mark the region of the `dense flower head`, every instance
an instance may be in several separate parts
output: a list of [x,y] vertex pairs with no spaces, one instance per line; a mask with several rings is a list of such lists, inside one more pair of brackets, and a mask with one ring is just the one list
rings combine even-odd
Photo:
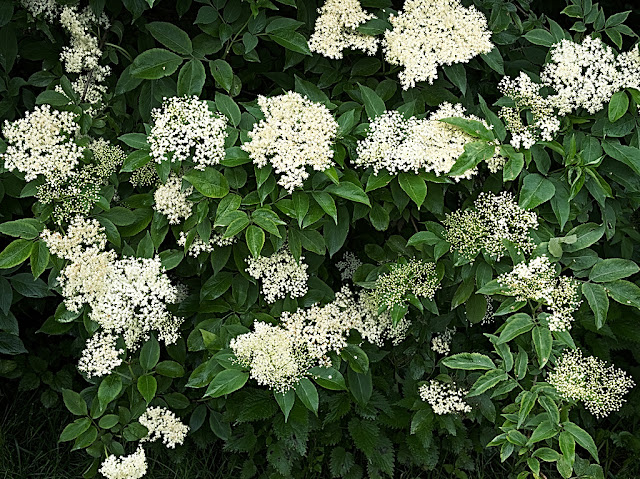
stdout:
[[528,263],[522,262],[515,265],[512,271],[500,275],[497,280],[501,286],[508,288],[507,294],[515,296],[517,300],[524,301],[528,299],[538,301],[549,306],[551,314],[548,318],[549,329],[553,331],[565,331],[570,329],[573,321],[572,313],[577,310],[581,303],[578,291],[578,282],[572,278],[564,276],[557,276],[554,266],[545,255],[534,258]]
[[172,411],[162,407],[155,407],[151,406],[139,417],[138,422],[148,430],[148,434],[140,442],[152,442],[158,439],[162,439],[163,443],[169,448],[175,448],[176,444],[183,444],[185,438],[190,428],[182,423],[175,415]]
[[538,220],[535,212],[522,209],[517,203],[513,195],[505,191],[496,195],[489,193],[481,193],[474,203],[474,209],[459,210],[447,215],[443,223],[445,227],[445,239],[451,243],[452,249],[469,259],[474,259],[479,252],[484,250],[488,255],[497,260],[508,252],[503,240],[510,241],[521,253],[528,254],[533,250],[534,244],[528,231],[537,228]]
[[138,479],[144,476],[147,471],[147,464],[145,452],[142,446],[138,446],[136,452],[127,456],[116,457],[115,455],[109,455],[101,465],[99,472],[108,479]]
[[150,162],[132,172],[129,181],[133,187],[138,187],[149,186],[153,185],[158,182],[159,178],[154,163]]
[[397,15],[392,15],[388,18],[394,29],[386,31],[383,44],[386,59],[390,64],[403,66],[404,70],[399,75],[400,82],[405,90],[415,86],[416,82],[425,81],[432,83],[438,76],[437,68],[442,65],[450,65],[454,63],[465,63],[477,55],[491,51],[494,45],[490,42],[491,33],[488,29],[486,17],[473,6],[464,8],[459,0],[406,0],[402,11]]
[[360,4],[359,0],[327,0],[323,6],[318,9],[319,16],[316,21],[315,29],[308,42],[310,50],[316,52],[333,59],[343,59],[343,50],[347,48],[361,50],[370,55],[374,55],[378,45],[378,39],[373,36],[362,34],[356,30],[358,26],[375,17],[374,15],[366,13]]
[[[358,142],[356,164],[362,167],[372,167],[376,175],[382,168],[393,174],[400,172],[413,172],[417,173],[421,170],[434,173],[439,176],[447,174],[464,150],[465,144],[477,140],[456,126],[440,121],[445,118],[457,117],[483,122],[488,129],[486,122],[473,115],[466,115],[463,105],[444,102],[437,110],[424,119],[404,118],[402,114],[396,111],[387,111],[377,117],[370,123],[366,137]],[[497,154],[487,161],[487,165],[493,173],[503,166],[504,160]],[[453,179],[469,178],[476,173],[478,169],[472,169]]]
[[336,267],[341,273],[341,277],[342,281],[352,280],[354,274],[357,269],[363,264],[357,257],[354,253],[348,251],[344,253],[342,260],[336,263]]
[[97,332],[86,341],[86,344],[78,364],[78,369],[83,372],[90,378],[93,376],[102,376],[110,374],[115,368],[122,364],[122,355],[125,351],[116,347],[117,337],[111,333]]
[[26,113],[25,117],[12,122],[5,120],[3,134],[9,143],[5,153],[1,155],[4,160],[4,167],[11,171],[15,169],[24,173],[26,181],[34,180],[39,175],[43,175],[48,182],[59,183],[73,176],[75,167],[83,157],[83,149],[73,141],[73,137],[79,132],[80,128],[74,119],[74,112],[52,110],[49,104],[43,104],[35,107],[33,111]]
[[96,219],[88,219],[81,216],[77,216],[70,222],[65,235],[45,229],[41,232],[41,237],[46,243],[50,253],[64,259],[73,260],[79,256],[88,247],[96,247],[99,251],[105,248],[107,239],[104,229]]
[[436,335],[432,338],[431,349],[435,352],[444,355],[448,355],[451,349],[451,344],[453,337],[456,331],[455,327],[451,328],[446,328],[444,332]]
[[159,163],[169,158],[174,162],[181,162],[191,158],[195,165],[196,169],[204,170],[205,167],[219,164],[225,158],[225,141],[227,137],[226,129],[228,122],[226,117],[210,110],[207,101],[194,97],[177,97],[165,98],[161,107],[152,110],[151,114],[153,123],[148,139],[152,158]]
[[[515,80],[507,76],[502,79],[499,85],[501,92],[515,102],[516,107],[502,107],[500,113],[511,135],[510,143],[515,148],[521,148],[530,149],[538,140],[551,141],[560,128],[560,121],[555,112],[555,104],[552,98],[544,98],[540,92],[543,85],[534,83],[526,73],[522,72]],[[532,123],[524,124],[521,113],[525,110],[531,111]]]
[[582,401],[587,409],[598,418],[605,417],[612,412],[618,411],[625,401],[623,397],[635,384],[631,377],[621,370],[593,356],[584,356],[580,350],[565,350],[556,363],[553,371],[548,374],[547,381],[554,387],[562,397],[568,400]]
[[439,281],[435,269],[435,263],[424,261],[412,258],[406,263],[391,264],[391,272],[380,275],[376,280],[374,294],[376,300],[380,306],[389,309],[393,308],[396,305],[402,305],[406,299],[407,294],[412,294],[418,297],[433,299],[436,291],[439,287]]
[[638,88],[640,84],[640,59],[637,48],[625,54],[616,56],[613,50],[598,38],[588,36],[579,44],[565,38],[551,48],[551,61],[544,66],[541,77],[544,84],[553,88],[558,93],[551,98],[562,115],[569,113],[573,110],[582,107],[592,114],[602,109],[609,101],[614,93],[624,88]]
[[458,388],[452,384],[445,383],[435,380],[431,380],[419,387],[419,394],[421,399],[426,402],[432,407],[435,414],[442,415],[452,413],[462,413],[471,412],[471,407],[463,400],[468,391]]
[[[229,246],[236,242],[237,237],[226,238],[220,234],[214,233],[207,241],[203,241],[199,236],[194,237],[193,241],[187,250],[187,254],[190,256],[195,257],[202,253],[210,253],[217,247],[222,247]],[[187,234],[184,232],[180,232],[177,242],[178,246],[186,246],[187,238]]]
[[172,173],[168,178],[165,184],[161,185],[155,190],[154,195],[155,204],[154,209],[167,217],[170,224],[178,224],[184,219],[188,218],[191,214],[193,203],[187,198],[193,191],[192,186],[182,192],[182,178]]
[[305,258],[300,256],[300,261],[296,261],[294,257],[285,246],[278,251],[269,256],[248,257],[246,261],[248,265],[246,269],[247,273],[252,277],[262,281],[262,293],[268,303],[272,303],[279,299],[283,299],[288,295],[292,298],[302,297],[307,293],[309,276],[307,272],[308,265],[301,261]]
[[258,103],[265,117],[257,123],[249,134],[251,141],[243,144],[242,149],[248,152],[254,163],[260,168],[270,164],[280,177],[278,183],[291,193],[295,188],[303,186],[303,181],[309,177],[309,173],[305,168],[310,167],[317,171],[324,171],[333,165],[333,141],[337,133],[338,125],[328,108],[320,103],[314,102],[295,92],[290,91],[284,94],[269,98],[259,95]]
[[56,0],[20,0],[20,2],[24,8],[28,10],[35,18],[41,14],[45,18],[50,21],[54,19],[58,12],[58,6]]

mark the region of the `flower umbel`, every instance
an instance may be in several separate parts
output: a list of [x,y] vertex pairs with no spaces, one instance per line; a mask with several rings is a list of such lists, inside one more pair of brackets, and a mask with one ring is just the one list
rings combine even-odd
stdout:
[[472,408],[463,400],[468,391],[454,387],[454,385],[440,382],[436,380],[431,380],[419,387],[419,394],[421,399],[426,402],[432,407],[435,414],[442,415],[452,413],[462,413],[471,412]]

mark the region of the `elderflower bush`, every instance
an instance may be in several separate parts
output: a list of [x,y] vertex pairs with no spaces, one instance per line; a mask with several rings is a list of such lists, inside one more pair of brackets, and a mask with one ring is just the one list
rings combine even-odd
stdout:
[[638,355],[640,339],[639,164],[640,55],[634,30],[639,15],[583,0],[568,0],[561,13],[541,12],[534,2],[427,0],[120,2],[22,0],[0,3],[0,370],[6,390],[36,391],[44,408],[66,408],[74,418],[59,426],[61,443],[69,446],[83,470],[68,476],[119,478],[164,477],[163,463],[175,472],[216,450],[217,470],[226,477],[421,477],[443,471],[451,477],[477,477],[486,470],[509,477],[637,477]]

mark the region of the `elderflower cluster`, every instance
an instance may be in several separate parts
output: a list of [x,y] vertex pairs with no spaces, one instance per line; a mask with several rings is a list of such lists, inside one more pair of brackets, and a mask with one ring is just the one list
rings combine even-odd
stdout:
[[[560,128],[560,121],[554,110],[555,102],[550,98],[545,98],[539,93],[543,85],[534,83],[526,73],[522,72],[517,78],[504,77],[499,84],[499,88],[502,93],[514,101],[516,107],[501,107],[500,114],[505,121],[507,128],[511,134],[510,144],[515,148],[521,148],[530,149],[538,140],[551,141]],[[525,110],[530,111],[532,118],[532,123],[525,124],[522,119],[522,114]]]
[[397,344],[404,338],[411,323],[403,319],[394,327],[390,314],[386,312],[378,314],[379,306],[372,294],[364,291],[356,298],[347,287],[336,293],[335,300],[323,306],[317,305],[291,313],[285,311],[281,317],[281,324],[276,326],[259,321],[255,322],[253,331],[232,339],[231,346],[239,363],[250,369],[252,378],[259,383],[281,392],[285,391],[295,386],[299,380],[309,374],[309,369],[315,366],[329,366],[331,362],[328,354],[332,352],[338,353],[347,346],[347,336],[352,329],[358,331],[364,340],[381,346],[386,338]]
[[[77,313],[86,304],[90,309],[89,318],[100,326],[105,335],[122,335],[127,350],[136,350],[141,341],[148,339],[151,330],[158,331],[159,339],[170,345],[176,341],[181,320],[171,315],[166,306],[177,301],[177,290],[171,284],[158,257],[152,258],[140,258],[130,257],[118,259],[114,251],[103,251],[105,244],[104,231],[95,220],[76,218],[70,226],[66,237],[45,229],[41,236],[53,254],[69,261],[59,274],[58,279],[67,309]],[[106,336],[88,341],[87,348],[91,350],[84,353],[80,368],[90,376],[106,373],[109,365],[116,366],[116,357],[121,353],[114,353],[115,347],[112,339]]]
[[584,356],[580,350],[566,350],[557,361],[553,371],[549,373],[547,380],[558,392],[566,400],[582,401],[587,409],[598,418],[606,417],[612,412],[618,411],[625,401],[623,397],[635,384],[631,377],[626,374],[623,370],[615,368],[604,361],[592,356]]
[[404,90],[415,86],[418,81],[428,81],[431,85],[438,76],[437,68],[442,65],[450,65],[454,63],[465,63],[477,55],[490,52],[494,45],[490,42],[491,32],[488,28],[486,17],[473,6],[464,8],[459,0],[406,0],[402,11],[397,15],[392,15],[388,18],[394,29],[385,31],[383,46],[386,59],[390,64],[403,66],[404,70],[398,75]]
[[145,452],[142,446],[138,446],[136,452],[127,456],[117,457],[113,455],[109,455],[102,464],[99,472],[108,479],[138,479],[144,476],[147,471],[147,464]]
[[99,61],[102,55],[97,37],[93,35],[90,30],[93,25],[101,25],[108,29],[109,25],[106,15],[102,14],[99,18],[95,16],[91,9],[87,7],[79,13],[75,6],[64,6],[59,18],[61,24],[69,33],[71,37],[70,46],[64,46],[59,59],[65,64],[65,70],[70,73],[81,73],[85,71],[90,71],[93,79],[99,82],[104,80],[110,74],[110,68],[106,66],[100,66]]
[[[187,251],[187,254],[193,257],[197,257],[200,253],[210,253],[217,247],[223,247],[232,245],[237,239],[237,237],[226,238],[220,234],[213,234],[206,242],[196,235],[193,240]],[[180,232],[177,244],[184,247],[187,241],[187,234],[183,232]]]
[[288,249],[285,247],[269,256],[248,257],[246,272],[252,277],[262,281],[262,293],[268,303],[272,303],[279,299],[283,299],[287,294],[292,298],[302,297],[307,293],[309,276],[307,272],[308,265],[301,261],[305,258],[300,256],[300,261],[296,261]]
[[106,180],[119,169],[127,156],[120,146],[114,146],[104,139],[100,138],[91,142],[88,148],[93,152],[95,163],[90,169],[95,182],[105,184]]
[[178,224],[184,219],[188,218],[191,214],[192,206],[192,202],[188,200],[188,196],[193,192],[193,187],[189,187],[183,193],[182,188],[182,178],[174,174],[171,174],[164,185],[160,185],[156,190],[154,194],[154,198],[155,202],[154,209],[167,217],[170,224]]
[[[73,90],[78,96],[81,102],[90,104],[91,106],[87,109],[87,113],[91,116],[94,116],[102,110],[102,106],[100,105],[107,90],[107,86],[93,82],[89,75],[80,75],[77,79],[72,82],[71,86]],[[60,85],[55,85],[55,91],[62,94],[71,100]]]
[[150,186],[156,183],[159,179],[157,172],[153,163],[148,163],[143,166],[133,171],[129,180],[129,181],[133,187],[144,186]]
[[93,376],[102,376],[107,375],[122,363],[121,355],[124,353],[124,349],[116,349],[116,343],[117,339],[115,335],[109,333],[97,332],[86,341],[85,349],[82,352],[78,365],[79,370],[85,372],[89,378]]
[[298,93],[290,92],[270,98],[260,96],[257,100],[265,118],[257,123],[249,134],[251,141],[242,145],[242,149],[248,152],[254,163],[261,168],[269,163],[280,177],[278,183],[290,193],[296,188],[303,186],[303,181],[309,177],[309,173],[305,168],[310,167],[317,171],[323,171],[332,166],[333,151],[332,144],[337,132],[338,124],[326,106],[309,100]]
[[431,349],[435,352],[444,355],[448,355],[451,349],[451,343],[454,335],[456,331],[455,327],[451,328],[446,328],[444,332],[435,336],[432,340],[431,345]]
[[3,134],[9,143],[5,153],[1,155],[4,160],[4,166],[8,171],[16,170],[25,173],[25,181],[35,180],[38,175],[43,175],[48,182],[59,183],[74,175],[74,169],[83,156],[83,149],[73,141],[73,137],[78,133],[80,128],[74,119],[74,113],[65,111],[52,110],[49,104],[38,105],[32,112],[27,112],[25,117],[12,122],[5,120]]
[[447,215],[443,223],[445,227],[445,239],[450,243],[453,250],[457,251],[464,257],[470,260],[474,259],[480,251],[484,251],[494,259],[498,260],[508,252],[503,240],[511,242],[521,253],[528,254],[533,250],[534,244],[529,234],[529,229],[536,229],[538,225],[537,213],[520,208],[512,194],[507,192],[503,192],[497,195],[489,193],[481,193],[474,203],[474,209],[459,210]]
[[[476,139],[455,126],[439,120],[446,118],[456,117],[483,122],[488,129],[486,122],[473,115],[465,115],[465,109],[459,104],[454,105],[445,102],[427,118],[419,119],[413,117],[406,119],[398,111],[388,111],[377,117],[370,124],[366,137],[358,142],[356,164],[361,167],[372,167],[376,175],[382,168],[393,174],[400,172],[418,172],[422,169],[428,172],[432,172],[439,176],[447,174],[456,161],[464,151],[464,146]],[[491,172],[497,172],[506,161],[497,153],[486,162]],[[469,178],[478,172],[475,168],[453,179]]]
[[380,275],[377,279],[375,285],[374,295],[379,305],[387,309],[391,309],[395,306],[402,306],[407,299],[407,295],[412,294],[417,297],[421,297],[433,299],[436,291],[439,287],[439,282],[434,263],[411,258],[407,263],[399,263],[390,265],[391,272]]
[[218,165],[225,156],[225,141],[227,137],[227,118],[220,114],[212,112],[209,108],[208,102],[194,97],[177,97],[165,98],[161,107],[151,111],[153,123],[148,139],[152,158],[159,163],[170,158],[172,162],[178,162],[185,161],[191,157],[193,151],[192,161],[196,164],[195,169],[203,170],[208,166]]
[[421,399],[426,402],[432,407],[435,414],[442,415],[452,413],[466,413],[471,412],[472,408],[463,400],[468,391],[458,388],[451,384],[443,383],[436,380],[432,380],[422,385],[419,389],[419,394]]
[[354,253],[348,251],[344,253],[342,260],[336,263],[336,267],[341,273],[341,277],[342,281],[352,280],[354,274],[359,267],[363,264],[357,257]]
[[378,40],[373,36],[363,34],[357,31],[358,26],[376,17],[374,15],[366,13],[360,4],[359,0],[327,0],[323,7],[318,9],[319,16],[316,21],[315,29],[308,42],[310,51],[316,52],[333,59],[343,59],[343,50],[347,48],[361,50],[370,55],[374,55],[378,46]]
[[508,288],[507,294],[515,296],[517,300],[522,301],[529,299],[541,302],[549,306],[551,314],[548,318],[550,331],[565,331],[570,329],[573,321],[572,313],[577,310],[581,302],[578,290],[578,284],[576,280],[565,276],[557,277],[554,265],[550,263],[548,258],[544,255],[536,258],[527,263],[522,262],[514,266],[512,271],[501,275],[496,279],[501,286]]
[[544,67],[540,77],[544,84],[553,88],[558,93],[551,98],[561,115],[569,114],[572,110],[582,107],[592,114],[602,109],[614,93],[624,88],[640,88],[640,56],[637,48],[627,53],[616,56],[612,48],[603,43],[601,39],[587,36],[580,44],[564,39],[553,46],[550,53],[552,59]]
[[138,422],[148,430],[147,436],[140,440],[143,442],[152,442],[158,439],[162,439],[163,443],[169,448],[175,448],[176,444],[183,444],[185,438],[190,428],[184,424],[177,418],[173,412],[165,408],[159,407],[148,407],[146,411],[139,417]]
[[27,9],[32,16],[36,17],[43,13],[43,17],[50,21],[52,21],[58,12],[58,6],[55,0],[21,0],[20,2],[25,9]]

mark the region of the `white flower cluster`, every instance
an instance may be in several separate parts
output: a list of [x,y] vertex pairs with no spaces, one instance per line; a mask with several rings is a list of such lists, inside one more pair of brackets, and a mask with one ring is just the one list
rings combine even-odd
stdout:
[[451,349],[451,343],[454,335],[456,331],[455,327],[451,328],[446,328],[444,332],[433,337],[431,344],[431,349],[435,352],[444,355],[448,355]]
[[133,187],[144,186],[150,186],[156,183],[159,179],[157,172],[155,168],[154,163],[149,162],[143,166],[134,170],[131,174],[129,181]]
[[86,7],[82,12],[78,12],[74,6],[64,6],[59,19],[62,25],[69,33],[71,37],[71,46],[64,46],[59,60],[65,63],[65,70],[70,73],[81,73],[85,71],[91,72],[92,77],[95,81],[102,82],[109,74],[111,69],[107,66],[100,66],[99,61],[102,55],[98,40],[90,30],[93,25],[101,25],[108,29],[109,23],[104,13],[100,18],[95,16],[90,8]]
[[[515,102],[516,107],[501,107],[500,114],[505,121],[507,128],[511,134],[510,144],[515,148],[521,148],[530,149],[538,140],[551,141],[560,128],[560,121],[555,112],[555,101],[551,98],[544,98],[539,91],[544,86],[534,83],[526,73],[522,72],[517,78],[504,77],[499,84],[500,91]],[[524,124],[521,113],[526,110],[530,111],[532,116],[532,123]]]
[[292,298],[302,297],[307,293],[309,276],[307,272],[308,265],[301,261],[305,258],[300,256],[300,261],[296,261],[288,249],[285,246],[278,251],[269,256],[249,257],[246,259],[248,266],[245,271],[252,277],[262,281],[262,293],[268,303],[272,303],[279,299],[283,299],[288,294]]
[[151,114],[153,123],[148,139],[152,157],[158,163],[170,158],[173,163],[188,160],[193,153],[192,161],[196,164],[195,169],[203,170],[208,166],[218,165],[225,156],[225,141],[227,137],[227,118],[220,114],[212,112],[209,108],[208,102],[194,97],[177,97],[165,98],[161,107],[152,110]]
[[154,193],[154,198],[155,202],[154,209],[167,217],[170,224],[178,224],[184,219],[188,218],[191,214],[193,203],[187,198],[193,191],[193,187],[189,187],[184,191],[182,191],[182,178],[172,173],[168,178],[165,184],[159,186]]
[[146,411],[139,417],[138,422],[147,428],[148,432],[147,436],[142,439],[141,442],[151,442],[161,438],[166,447],[171,448],[175,448],[176,444],[183,444],[185,438],[190,428],[182,423],[175,415],[172,411],[162,407],[148,407]]
[[386,31],[383,46],[387,61],[394,65],[399,65],[405,68],[399,75],[400,82],[405,90],[415,86],[416,82],[425,81],[432,83],[438,77],[437,68],[441,65],[450,65],[454,63],[465,63],[477,55],[491,51],[494,45],[490,42],[491,32],[488,28],[486,17],[473,6],[467,8],[461,5],[460,0],[406,0],[403,9],[397,16],[392,15],[388,18],[394,29]]
[[308,374],[310,368],[316,366],[327,366],[331,364],[328,354],[332,351],[338,353],[347,346],[347,334],[353,329],[359,332],[364,339],[375,344],[382,345],[385,339],[390,339],[397,345],[405,336],[410,323],[403,320],[394,328],[389,313],[378,314],[378,305],[371,293],[363,293],[356,299],[348,288],[343,288],[336,296],[334,301],[323,306],[315,305],[306,309],[299,309],[293,313],[284,312],[281,317],[281,324],[276,326],[258,321],[254,323],[254,331],[233,338],[231,345],[238,362],[251,370],[251,377],[260,383],[278,391],[285,391],[295,386],[300,379]]
[[[200,237],[196,236],[193,240],[186,253],[192,257],[196,257],[203,252],[208,253],[212,252],[217,247],[222,247],[229,246],[236,242],[237,237],[226,238],[220,234],[214,234],[205,242]],[[177,240],[177,245],[185,247],[187,239],[187,234],[181,231]]]
[[498,260],[508,252],[503,240],[511,241],[520,253],[528,254],[533,250],[534,244],[529,234],[529,229],[536,229],[538,225],[538,220],[535,212],[520,208],[512,194],[507,192],[503,192],[497,195],[482,192],[474,203],[474,209],[460,210],[447,214],[443,223],[445,227],[445,239],[451,243],[452,249],[459,252],[462,256],[472,260],[483,250],[494,259]]
[[25,117],[10,123],[6,119],[3,130],[3,134],[9,144],[3,156],[5,168],[11,171],[15,169],[25,174],[25,180],[30,181],[42,174],[48,182],[59,183],[74,175],[74,169],[83,155],[83,149],[74,142],[73,138],[79,131],[80,127],[74,120],[73,112],[52,110],[49,104],[43,104],[28,112]]
[[122,363],[122,359],[121,355],[124,353],[124,349],[117,349],[116,345],[117,337],[111,333],[97,332],[86,341],[85,349],[82,352],[78,365],[79,370],[85,372],[89,377],[94,376],[102,376],[107,375]]
[[93,180],[97,184],[106,184],[106,180],[113,174],[117,172],[118,168],[122,165],[127,156],[120,146],[114,146],[104,139],[100,138],[90,143],[89,148],[94,154],[95,164],[90,166],[89,170]]
[[141,341],[146,340],[152,330],[158,331],[159,339],[168,344],[176,342],[181,321],[168,312],[166,303],[176,303],[177,291],[165,273],[159,258],[136,258],[132,257],[117,259],[114,251],[103,251],[105,244],[104,232],[95,220],[84,220],[78,217],[71,225],[67,237],[44,229],[42,237],[53,254],[70,261],[62,270],[58,278],[67,309],[77,313],[85,303],[91,308],[90,319],[99,324],[105,336],[89,340],[87,344],[88,351],[84,353],[80,368],[89,376],[107,373],[110,365],[115,365],[119,352],[115,349],[114,340],[107,335],[122,335],[127,350],[135,350]]
[[395,305],[403,305],[407,299],[407,295],[412,294],[418,297],[433,299],[436,291],[439,287],[439,281],[435,269],[435,263],[428,262],[412,258],[406,263],[401,263],[391,264],[391,272],[380,275],[376,280],[374,294],[377,304],[391,310]]
[[[457,117],[471,120],[482,121],[487,128],[490,128],[484,121],[473,115],[465,115],[465,109],[459,104],[454,105],[445,102],[427,118],[419,119],[413,117],[406,119],[398,111],[388,111],[377,117],[370,124],[366,137],[358,142],[356,164],[361,167],[372,167],[376,175],[382,168],[393,174],[400,172],[418,172],[422,169],[440,176],[448,173],[458,158],[464,151],[464,146],[475,139],[456,126],[440,121],[445,118]],[[487,165],[492,172],[498,171],[506,161],[497,153],[487,161]],[[453,179],[469,178],[476,173],[478,169],[472,169]]]
[[336,263],[336,267],[341,273],[341,277],[342,281],[352,280],[354,274],[357,269],[363,264],[357,257],[354,253],[348,251],[344,253],[342,260]]
[[551,61],[544,66],[541,77],[544,84],[553,88],[558,93],[551,97],[562,116],[581,107],[593,114],[602,109],[614,93],[624,88],[640,88],[640,57],[637,46],[629,52],[616,56],[611,48],[599,39],[588,36],[580,44],[564,39],[551,48]]
[[556,362],[554,370],[548,374],[547,380],[558,392],[566,400],[582,401],[587,409],[598,418],[607,417],[611,412],[618,411],[625,401],[623,397],[635,384],[631,377],[626,374],[623,370],[608,366],[606,362],[592,356],[585,357],[580,350],[566,350]]
[[47,20],[51,21],[57,16],[58,10],[58,6],[56,0],[21,0],[20,2],[24,8],[30,12],[32,16],[36,17],[42,14]]
[[[87,111],[89,115],[94,116],[102,110],[102,105],[100,105],[107,90],[107,86],[95,82],[87,75],[80,75],[77,79],[73,81],[71,85],[73,90],[80,98],[81,102],[83,102],[91,104]],[[68,97],[60,84],[55,86],[55,91]]]
[[269,98],[259,96],[258,103],[265,117],[257,123],[249,134],[251,141],[242,145],[242,149],[248,152],[254,163],[261,168],[270,163],[277,174],[281,175],[278,183],[290,193],[297,187],[303,187],[303,181],[310,176],[305,167],[311,167],[317,171],[323,171],[332,166],[333,151],[332,144],[337,132],[338,124],[326,106],[309,100],[298,93],[290,91],[284,94]]
[[529,299],[541,302],[549,306],[551,313],[548,319],[550,331],[565,331],[570,329],[573,318],[572,314],[581,304],[577,281],[566,276],[557,277],[554,265],[550,263],[548,258],[544,255],[531,260],[528,264],[523,262],[515,265],[512,271],[501,275],[496,279],[500,285],[509,288],[508,294],[515,296],[517,300],[524,301]]
[[471,412],[472,408],[463,400],[468,391],[458,388],[451,384],[443,383],[436,380],[432,380],[422,385],[419,389],[419,394],[422,400],[426,402],[432,407],[435,414],[442,415],[452,413],[464,413]]
[[378,39],[373,36],[362,34],[356,30],[358,26],[376,17],[374,15],[366,13],[360,4],[359,0],[327,0],[324,6],[318,9],[319,16],[316,21],[314,33],[310,37],[308,44],[311,51],[316,52],[333,59],[339,59],[343,58],[342,50],[349,48],[363,51],[370,55],[374,55],[378,46]]
[[146,456],[143,448],[139,446],[135,453],[125,456],[117,457],[113,455],[109,455],[101,465],[99,472],[108,479],[139,479],[145,475],[147,471],[147,465]]

